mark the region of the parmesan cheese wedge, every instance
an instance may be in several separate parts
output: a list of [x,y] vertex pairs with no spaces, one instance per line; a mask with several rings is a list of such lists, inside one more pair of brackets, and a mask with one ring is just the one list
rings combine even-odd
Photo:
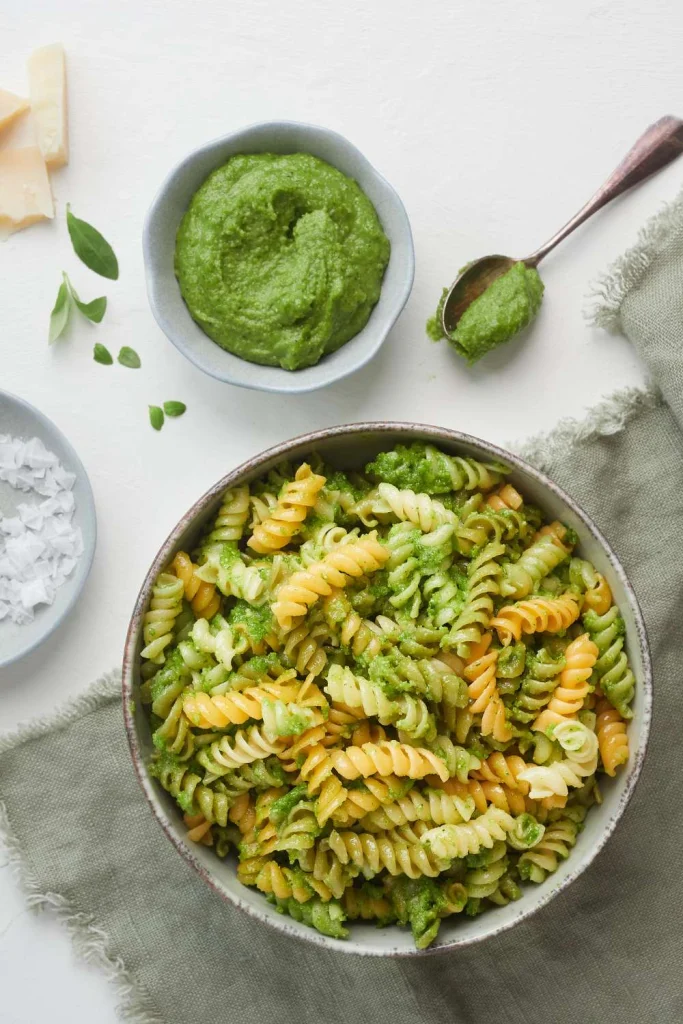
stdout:
[[41,48],[33,52],[28,61],[31,109],[36,123],[38,145],[49,168],[59,168],[68,162],[67,104],[66,89],[66,71],[64,50],[62,44],[53,44]]
[[0,240],[40,220],[54,217],[54,207],[46,165],[40,150],[36,145],[24,148],[0,150]]
[[28,108],[28,101],[6,90],[0,89],[0,130],[7,126]]

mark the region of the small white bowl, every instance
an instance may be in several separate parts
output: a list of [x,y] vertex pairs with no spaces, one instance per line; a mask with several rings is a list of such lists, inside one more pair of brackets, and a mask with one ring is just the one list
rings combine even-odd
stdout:
[[[281,932],[330,949],[374,956],[421,956],[462,948],[498,935],[534,914],[570,885],[587,868],[616,829],[632,795],[644,761],[652,712],[652,672],[645,628],[636,596],[618,559],[606,539],[579,505],[550,479],[517,456],[486,441],[454,430],[412,423],[370,422],[328,428],[284,442],[237,467],[201,497],[179,522],[158,553],[140,590],[128,631],[123,668],[124,718],[135,769],[153,813],[178,851],[220,897]],[[463,914],[445,918],[435,943],[426,950],[416,950],[409,930],[395,926],[379,929],[371,923],[353,922],[347,941],[330,938],[290,918],[280,915],[258,890],[245,887],[237,879],[234,859],[220,860],[211,849],[187,840],[187,832],[175,802],[148,773],[148,764],[154,749],[147,712],[140,702],[140,656],[144,620],[155,579],[178,550],[192,550],[208,523],[213,520],[225,489],[256,480],[284,459],[295,460],[309,457],[315,451],[338,469],[361,468],[379,452],[414,440],[435,444],[450,454],[509,463],[511,481],[531,503],[540,506],[550,519],[558,518],[579,534],[578,552],[593,563],[607,579],[625,622],[627,648],[637,685],[629,729],[630,761],[615,778],[601,778],[602,803],[591,808],[575,848],[540,885],[525,885],[521,899],[471,918]]]
[[[52,605],[37,606],[33,621],[22,625],[13,624],[8,617],[0,622],[0,668],[17,661],[35,649],[55,631],[76,604],[89,574],[95,550],[97,531],[95,506],[91,486],[84,467],[72,446],[58,428],[45,415],[25,401],[5,391],[0,391],[0,432],[24,439],[38,437],[48,449],[57,455],[64,468],[76,475],[73,492],[76,503],[73,524],[81,528],[84,550],[73,572],[58,590]],[[0,518],[4,515],[13,515],[17,505],[22,502],[32,503],[38,499],[0,481]]]
[[[396,191],[376,171],[358,149],[340,135],[328,129],[296,122],[278,121],[251,125],[211,142],[191,153],[171,172],[152,203],[143,229],[143,249],[148,295],[153,314],[167,337],[191,362],[215,378],[242,387],[280,393],[302,393],[321,388],[360,369],[377,353],[408,299],[414,278],[414,249],[408,216]],[[364,328],[355,337],[315,365],[295,371],[251,363],[223,349],[208,337],[192,318],[182,297],[174,271],[174,257],[177,229],[193,195],[212,171],[226,163],[232,155],[261,152],[287,153],[304,152],[319,157],[357,181],[374,206],[391,245],[391,255],[383,280],[380,298]]]

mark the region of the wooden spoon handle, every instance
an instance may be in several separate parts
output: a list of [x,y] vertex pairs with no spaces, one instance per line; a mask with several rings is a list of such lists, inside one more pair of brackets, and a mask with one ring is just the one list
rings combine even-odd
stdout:
[[683,121],[672,116],[665,116],[650,126],[637,141],[611,175],[581,210],[570,220],[546,243],[524,261],[529,266],[534,266],[558,244],[592,215],[622,193],[646,179],[678,157],[683,150]]

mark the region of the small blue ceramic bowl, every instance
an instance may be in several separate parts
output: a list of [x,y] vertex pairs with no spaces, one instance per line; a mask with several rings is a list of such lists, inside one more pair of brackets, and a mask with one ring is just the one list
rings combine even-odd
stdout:
[[[153,202],[144,225],[143,248],[148,295],[153,314],[169,340],[200,369],[218,379],[239,386],[273,392],[300,393],[315,390],[343,378],[361,368],[377,353],[408,299],[414,278],[414,251],[408,215],[397,193],[352,144],[335,132],[316,126],[293,122],[281,121],[255,124],[211,142],[193,152],[170,173]],[[317,365],[294,371],[252,363],[227,352],[210,339],[192,319],[183,300],[174,271],[174,252],[177,229],[193,195],[210,173],[236,154],[260,152],[291,153],[304,151],[324,160],[357,181],[374,205],[391,246],[391,256],[384,278],[380,298],[363,330],[334,353],[324,357]]]

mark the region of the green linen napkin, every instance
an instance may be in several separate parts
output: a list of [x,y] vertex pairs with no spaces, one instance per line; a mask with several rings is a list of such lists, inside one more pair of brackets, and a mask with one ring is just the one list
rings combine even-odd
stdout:
[[614,545],[638,594],[647,624],[655,666],[656,701],[650,750],[637,791],[614,838],[582,877],[535,916],[502,935],[464,951],[411,960],[372,959],[326,951],[275,933],[219,900],[177,855],[151,816],[133,773],[125,737],[116,675],[100,681],[82,698],[54,718],[0,741],[0,788],[7,845],[33,905],[51,907],[69,927],[79,952],[104,966],[118,987],[122,1018],[142,1024],[215,1024],[229,1020],[245,1024],[338,1024],[355,1019],[380,1024],[455,1022],[459,1024],[617,1024],[679,1024],[683,1017],[683,856],[683,760],[679,738],[681,677],[678,622],[683,592],[683,385],[683,198],[662,213],[605,282],[598,321],[628,335],[649,364],[659,389],[624,392],[596,410],[584,424],[563,424],[551,437],[531,442],[524,453],[577,498]]

